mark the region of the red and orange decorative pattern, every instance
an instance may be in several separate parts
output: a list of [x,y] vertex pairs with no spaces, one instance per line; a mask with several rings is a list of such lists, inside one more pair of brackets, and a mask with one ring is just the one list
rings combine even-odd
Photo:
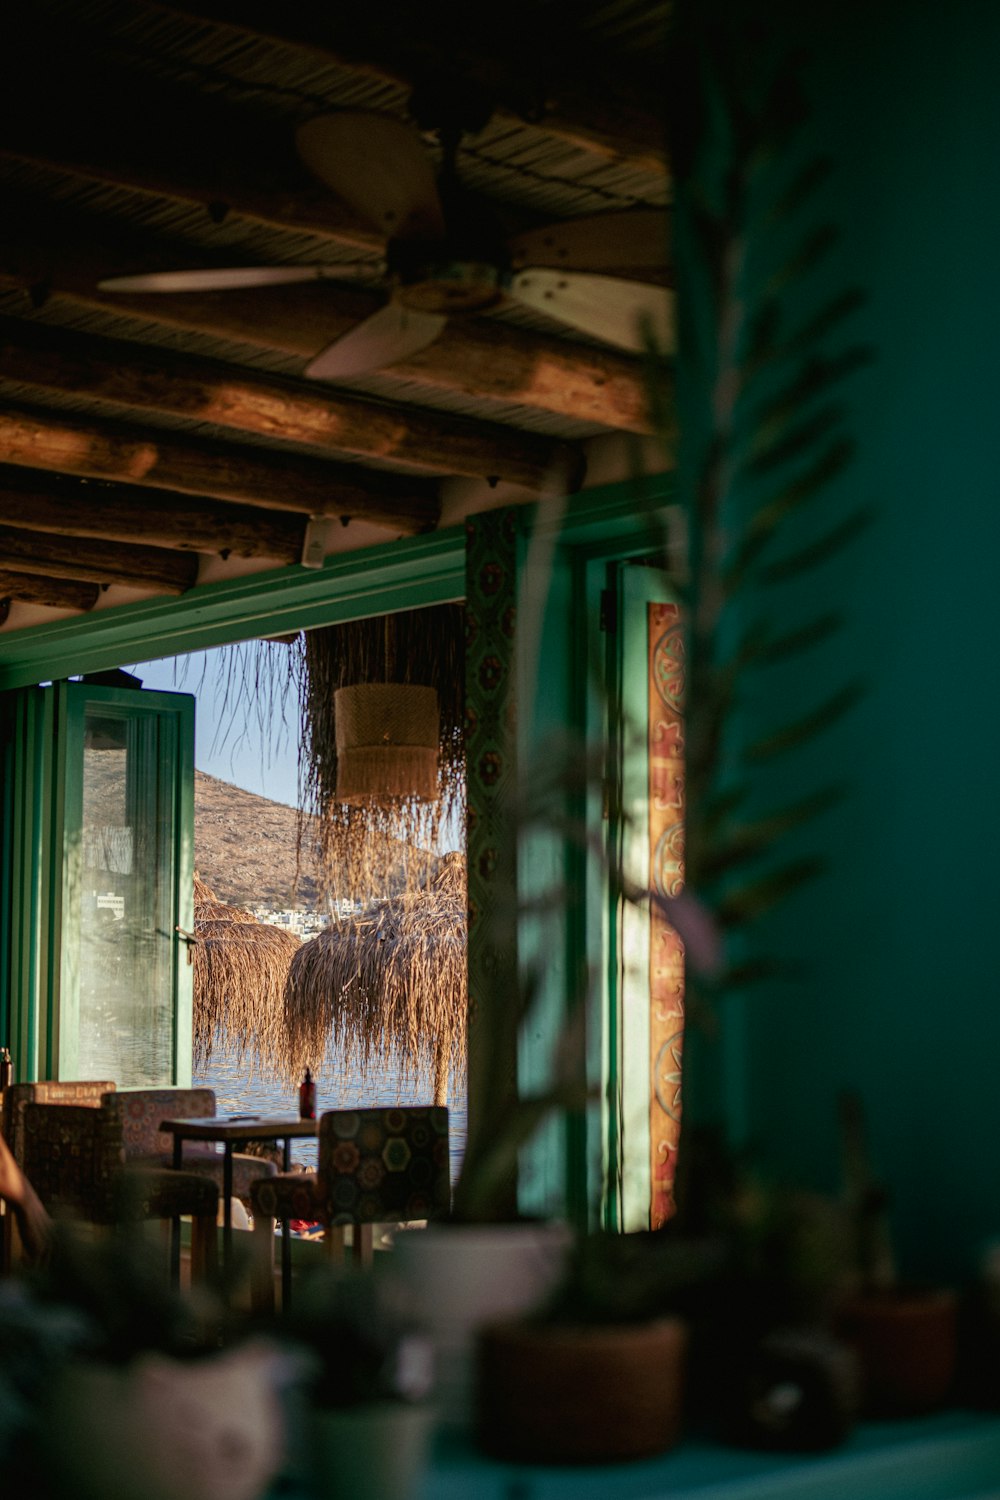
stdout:
[[[648,676],[649,852],[652,889],[662,897],[678,896],[684,884],[684,730],[683,707],[685,669],[684,642],[680,609],[676,604],[657,603],[648,605]],[[659,1229],[674,1213],[673,1187],[681,1117],[681,1072],[684,1020],[684,950],[682,941],[655,902],[650,910],[650,1115],[651,1179],[650,1228]]]

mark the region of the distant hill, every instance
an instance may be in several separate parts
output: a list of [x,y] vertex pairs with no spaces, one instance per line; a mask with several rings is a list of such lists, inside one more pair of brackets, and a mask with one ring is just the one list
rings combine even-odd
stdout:
[[317,889],[314,869],[304,867],[297,894],[293,896],[296,872],[297,810],[244,790],[201,771],[195,771],[195,866],[200,876],[222,900],[238,904],[267,904],[278,909],[309,909],[316,905]]
[[[295,895],[297,826],[298,816],[296,809],[249,792],[203,772],[195,770],[195,867],[200,877],[221,900],[240,905],[267,905],[275,909],[313,910],[318,904],[317,868],[306,855]],[[433,854],[390,838],[386,852],[386,870],[378,894],[386,896],[406,884],[405,866],[420,883],[433,877],[440,860]]]

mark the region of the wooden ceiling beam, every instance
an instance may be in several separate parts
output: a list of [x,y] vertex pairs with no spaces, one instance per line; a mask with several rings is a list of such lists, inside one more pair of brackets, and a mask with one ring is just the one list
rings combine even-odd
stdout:
[[56,538],[46,533],[0,526],[0,567],[43,576],[104,585],[115,583],[135,588],[180,595],[193,586],[197,579],[198,559],[195,555],[141,545],[120,543],[112,550],[102,543],[77,537]]
[[304,167],[295,149],[294,126],[184,89],[98,63],[84,71],[78,59],[55,55],[41,78],[33,69],[11,74],[0,98],[0,156],[187,205],[195,219],[202,213],[206,230],[217,226],[232,213],[264,227],[310,234],[344,251],[381,254],[385,238],[360,219]]
[[413,9],[412,0],[386,0],[360,7],[275,7],[270,0],[200,0],[197,5],[168,0],[159,9],[231,26],[243,33],[303,49],[371,76],[410,88],[426,80],[457,79],[474,96],[493,103],[497,117],[534,126],[549,135],[607,158],[666,173],[665,119],[658,73],[665,55],[666,28],[657,43],[616,61],[598,36],[588,42],[579,26],[579,9],[570,2],[561,7],[532,0],[508,0],[501,17],[464,2]]
[[[232,29],[242,36],[308,52],[314,69],[338,65],[379,83],[393,84],[407,96],[429,82],[432,92],[454,82],[504,123],[525,126],[598,157],[664,175],[668,174],[663,99],[663,62],[666,51],[666,27],[659,47],[646,46],[616,59],[604,40],[583,38],[577,6],[565,5],[561,16],[534,0],[507,0],[502,27],[478,17],[478,8],[463,2],[437,18],[425,5],[415,13],[410,0],[355,7],[274,6],[271,0],[200,0],[197,6],[169,0],[159,10]],[[122,68],[117,75],[96,59],[81,82],[80,55],[91,57],[105,35],[63,14],[56,33],[27,5],[4,26],[4,51],[9,59],[6,93],[27,89],[74,104],[89,83],[85,112],[100,114],[118,98],[124,106],[144,88],[150,105],[141,134],[156,136],[159,117],[167,118],[175,136],[184,134],[184,98],[191,90],[172,89],[182,107],[163,111],[158,102],[171,99],[171,86],[151,77],[137,85]],[[226,127],[217,127],[210,100],[192,104],[208,128],[201,140],[225,143]],[[261,132],[258,154],[266,173],[271,157],[270,140]],[[303,108],[318,114],[323,101],[309,101],[303,89]],[[107,71],[112,89],[100,88],[95,68]],[[74,123],[86,124],[73,107]],[[218,66],[219,81],[226,77],[225,66]],[[246,179],[246,164],[234,180]]]
[[[137,295],[97,291],[100,278],[121,272],[215,264],[219,257],[196,256],[189,246],[124,237],[89,215],[60,211],[27,196],[5,191],[0,204],[5,229],[0,239],[0,288],[22,289],[35,303],[57,295],[77,307],[134,316],[166,328],[185,330],[307,360],[383,304],[383,297],[326,283],[228,292]],[[423,389],[432,401],[434,392],[532,409],[617,430],[645,433],[650,429],[642,362],[631,355],[506,325],[486,317],[453,318],[441,336],[420,353],[394,365],[386,373]]]
[[0,567],[0,624],[6,620],[10,601],[86,613],[94,607],[101,593],[99,585],[26,573],[6,568]]
[[363,519],[405,535],[434,527],[439,513],[438,499],[417,480],[399,484],[395,475],[377,476],[360,469],[347,477],[322,460],[190,438],[149,427],[140,429],[48,414],[9,409],[0,411],[0,463],[235,501],[247,505],[314,516]]
[[316,385],[297,385],[195,358],[176,359],[143,351],[133,344],[101,340],[0,319],[0,380],[7,379],[36,393],[92,397],[115,408],[193,419],[268,438],[307,444],[335,455],[382,461],[423,474],[495,480],[520,485],[532,491],[579,488],[586,464],[579,446],[493,424],[444,415],[408,406],[393,407]]
[[267,558],[287,565],[301,561],[307,523],[306,517],[286,512],[272,512],[122,484],[99,483],[24,469],[0,468],[0,524],[27,527],[42,532],[99,539],[116,543],[141,542],[163,548],[246,559]]

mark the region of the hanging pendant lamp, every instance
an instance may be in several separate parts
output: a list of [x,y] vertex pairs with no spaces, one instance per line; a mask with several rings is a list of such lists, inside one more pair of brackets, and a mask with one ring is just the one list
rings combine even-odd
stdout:
[[351,804],[390,805],[405,801],[434,801],[438,795],[439,708],[437,692],[434,688],[396,683],[366,683],[339,688],[334,695],[337,765],[336,800]]

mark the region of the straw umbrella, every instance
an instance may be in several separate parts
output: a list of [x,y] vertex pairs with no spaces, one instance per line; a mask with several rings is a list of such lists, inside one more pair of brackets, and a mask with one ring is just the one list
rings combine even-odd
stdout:
[[194,1061],[198,1067],[209,1062],[216,1039],[240,1061],[249,1054],[251,1065],[270,1072],[282,1034],[283,992],[290,963],[302,944],[293,933],[260,921],[241,908],[222,901],[196,875],[195,880],[194,1015]]
[[359,916],[336,922],[298,950],[290,965],[285,996],[284,1034],[277,1060],[280,1071],[292,1078],[323,1055],[332,1040],[342,1066],[366,1074],[390,1053],[398,1060],[403,1075],[433,1067],[435,1103],[446,1103],[450,1067],[464,1062],[467,1010],[466,887],[464,855],[445,855],[430,885],[422,891],[409,891],[375,902]]

